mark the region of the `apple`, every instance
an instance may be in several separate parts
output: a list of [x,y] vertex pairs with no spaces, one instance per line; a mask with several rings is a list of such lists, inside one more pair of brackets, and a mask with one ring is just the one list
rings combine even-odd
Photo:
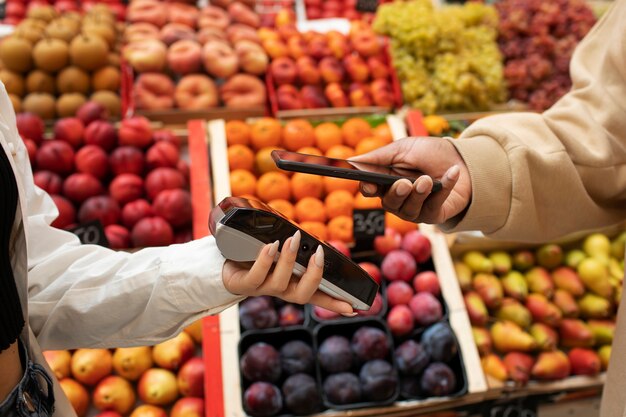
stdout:
[[93,101],[87,101],[78,108],[76,115],[76,117],[82,121],[84,126],[88,127],[92,122],[97,120],[106,121],[109,116],[107,109],[101,104],[97,102]]
[[49,350],[47,351],[43,351],[44,358],[57,379],[61,380],[70,376],[70,372],[71,354],[68,350]]
[[159,366],[165,369],[174,370],[178,369],[188,360],[193,356],[195,349],[195,345],[192,338],[186,332],[182,332],[173,338],[154,346],[152,353],[154,362]]
[[204,398],[204,379],[205,371],[204,360],[200,357],[193,357],[183,364],[177,375],[178,387],[181,394],[186,397],[195,397]]
[[170,413],[170,417],[204,417],[205,413],[204,408],[204,400],[200,398],[182,398],[177,401],[172,408]]
[[281,110],[295,110],[304,108],[304,103],[302,100],[300,93],[297,88],[290,84],[283,84],[278,87],[276,91],[276,96],[278,108]]
[[272,75],[273,80],[277,85],[290,84],[294,84],[297,76],[297,70],[296,65],[292,58],[286,57],[281,57],[274,59],[270,65],[270,71]]
[[168,246],[172,244],[174,239],[174,233],[170,224],[161,217],[157,216],[143,218],[138,221],[132,229],[131,236],[134,247]]
[[79,349],[74,352],[71,361],[71,371],[72,375],[77,381],[90,386],[96,385],[102,379],[111,373],[112,369],[112,357],[111,352],[107,349]]
[[136,399],[134,390],[131,384],[125,379],[119,376],[112,375],[105,378],[98,383],[93,394],[93,402],[95,407],[100,410],[113,410],[124,415],[130,412],[134,405]]
[[130,231],[126,227],[116,224],[110,224],[104,228],[105,235],[111,249],[128,249],[131,245],[131,240]]
[[174,402],[178,396],[178,390],[176,376],[169,370],[157,368],[152,368],[143,373],[139,381],[137,388],[138,395],[143,402],[150,405],[165,406]]

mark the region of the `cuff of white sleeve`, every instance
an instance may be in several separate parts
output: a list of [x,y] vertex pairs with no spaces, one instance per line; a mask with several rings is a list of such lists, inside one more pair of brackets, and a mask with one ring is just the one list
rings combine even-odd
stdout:
[[439,226],[442,230],[449,232],[479,230],[487,234],[495,232],[504,225],[510,212],[512,191],[512,175],[507,155],[498,142],[486,136],[477,136],[472,138],[462,139],[448,139],[455,147],[462,157],[469,171],[472,188],[472,198],[469,206],[464,215],[459,218],[452,219]]
[[173,298],[173,302],[181,313],[207,315],[217,314],[229,307],[243,300],[246,297],[230,293],[223,284],[222,271],[225,260],[216,245],[214,238],[210,236],[184,244],[170,246],[165,252],[162,257],[161,271],[164,278],[168,280],[170,293]]

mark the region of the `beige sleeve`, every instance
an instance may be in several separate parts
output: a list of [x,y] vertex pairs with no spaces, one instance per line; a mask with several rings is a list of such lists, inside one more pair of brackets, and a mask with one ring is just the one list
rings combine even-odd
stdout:
[[441,226],[446,231],[480,230],[491,237],[529,241],[543,241],[570,233],[614,224],[626,219],[626,26],[626,0],[617,0],[612,8],[581,43],[574,54],[571,65],[573,89],[550,109],[542,114],[528,113],[515,113],[492,116],[478,121],[468,128],[458,140],[450,139],[462,156],[468,167],[472,182],[472,200],[464,217],[458,223],[452,222]]

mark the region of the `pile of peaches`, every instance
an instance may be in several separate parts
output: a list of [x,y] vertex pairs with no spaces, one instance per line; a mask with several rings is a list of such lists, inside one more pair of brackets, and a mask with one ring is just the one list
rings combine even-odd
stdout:
[[195,353],[200,349],[202,338],[202,330],[201,321],[197,321],[174,338],[151,347],[138,347],[110,349],[89,349],[44,351],[44,356],[79,417],[88,415],[98,417],[204,417],[204,380],[205,368],[203,359]]
[[153,130],[148,120],[142,116],[124,119],[118,127],[106,120],[108,116],[104,107],[94,102],[88,102],[80,107],[75,117],[62,118],[55,123],[51,138],[44,139],[44,125],[42,119],[31,113],[17,114],[18,130],[26,145],[34,172],[34,183],[50,194],[59,211],[59,215],[51,225],[59,228],[68,229],[97,220],[102,224],[110,248],[123,249],[134,247],[162,246],[191,240],[191,223],[192,219],[191,198],[188,188],[189,166],[180,157],[181,140],[169,130]]
[[259,32],[264,47],[271,59],[267,77],[272,89],[272,105],[274,111],[334,107],[363,107],[376,106],[388,109],[395,108],[398,100],[393,88],[392,73],[383,39],[377,36],[367,23],[354,21],[348,36],[334,30],[323,34],[311,31],[304,33],[282,30],[280,26],[275,30],[263,28]]
[[0,44],[0,79],[6,87],[16,112],[22,111],[35,113],[45,120],[73,115],[79,107],[89,99],[105,105],[113,117],[120,114],[120,100],[119,96],[120,80],[118,45],[118,26],[114,12],[106,5],[100,4],[94,6],[83,16],[73,11],[57,11],[52,5],[40,5],[29,7],[27,18],[17,25],[12,35],[2,40]]
[[113,12],[117,19],[121,21],[125,20],[125,5],[119,0],[109,0],[96,2],[92,1],[64,0],[8,0],[6,3],[5,14],[2,23],[9,25],[17,25],[31,14],[33,9],[44,7],[53,7],[56,12],[60,14],[68,12],[89,12],[97,3],[105,3],[109,9]]
[[138,110],[165,110],[175,108],[190,110],[200,110],[224,106],[230,108],[253,108],[264,107],[266,100],[265,85],[259,76],[265,74],[269,59],[261,46],[257,30],[261,23],[259,15],[248,5],[239,1],[231,2],[224,8],[211,4],[200,9],[193,5],[178,3],[167,3],[156,0],[135,0],[128,6],[127,19],[130,23],[124,33],[125,48],[122,54],[136,75],[133,91],[134,104]]
[[[347,242],[353,242],[353,221],[352,216],[354,208],[380,208],[379,198],[366,198],[358,190],[358,181],[283,171],[277,168],[271,157],[271,151],[275,149],[285,149],[313,155],[321,155],[343,159],[375,149],[393,141],[388,125],[383,123],[373,127],[366,119],[352,117],[341,124],[326,122],[314,126],[306,119],[294,119],[282,125],[280,121],[270,118],[261,118],[249,123],[235,120],[226,123],[231,194],[261,200],[297,223],[305,230],[323,240]],[[416,228],[415,224],[404,221],[388,213],[386,222],[401,229]]]

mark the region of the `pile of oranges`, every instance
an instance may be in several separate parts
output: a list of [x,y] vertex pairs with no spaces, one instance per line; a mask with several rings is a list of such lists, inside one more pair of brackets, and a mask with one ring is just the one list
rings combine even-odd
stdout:
[[[228,145],[228,160],[230,168],[230,183],[232,195],[261,200],[290,219],[296,222],[305,230],[323,240],[338,240],[349,243],[353,241],[352,209],[380,208],[380,199],[363,197],[358,188],[358,181],[283,171],[277,168],[270,155],[273,149],[284,149],[314,155],[323,155],[334,158],[344,159],[376,149],[391,142],[392,136],[388,125],[384,123],[373,127],[363,118],[350,118],[340,125],[332,122],[325,122],[314,126],[306,119],[294,119],[283,124],[274,118],[262,118],[249,123],[236,120],[226,122],[226,137]],[[386,221],[388,225],[400,231],[416,228],[415,224],[405,222],[394,216],[388,215]]]

